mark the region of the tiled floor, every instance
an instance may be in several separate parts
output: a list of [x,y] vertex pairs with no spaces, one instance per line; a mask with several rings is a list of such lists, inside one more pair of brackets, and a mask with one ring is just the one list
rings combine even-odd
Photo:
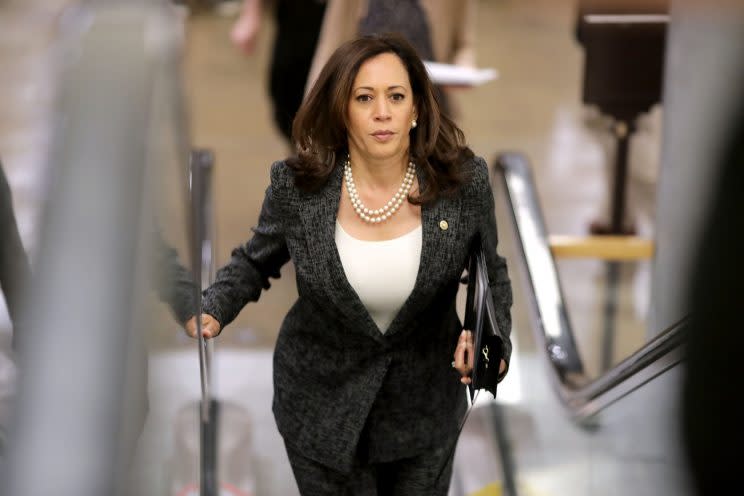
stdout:
[[[603,180],[611,149],[604,123],[580,104],[582,50],[573,37],[574,3],[548,0],[480,0],[477,21],[477,61],[480,66],[497,68],[499,80],[456,94],[461,110],[459,121],[474,151],[490,161],[502,150],[524,151],[532,163],[545,218],[551,233],[584,234],[588,222],[602,211],[607,188]],[[272,126],[266,82],[272,27],[270,18],[264,24],[256,55],[243,56],[229,44],[230,19],[204,13],[187,19],[184,73],[192,122],[193,146],[213,149],[216,157],[215,196],[218,263],[225,263],[232,247],[246,240],[256,222],[271,162],[287,155],[286,145]],[[54,43],[54,22],[61,8],[69,0],[15,2],[0,15],[0,63],[5,68],[0,76],[0,151],[11,185],[24,240],[33,255],[35,220],[43,200],[45,156],[53,97],[49,63]],[[292,266],[288,265],[259,303],[248,306],[217,342],[217,372],[221,395],[243,407],[251,420],[257,495],[292,495],[295,488],[270,411],[271,393],[270,354],[281,319],[296,296]],[[145,486],[154,494],[172,493],[169,481],[184,453],[173,455],[176,411],[198,398],[195,345],[172,325],[164,324],[151,337],[151,386],[152,412],[144,435]],[[599,261],[559,261],[561,279],[578,342],[589,371],[598,374],[605,268]],[[501,250],[507,256],[515,284],[514,331],[522,359],[501,390],[503,400],[517,411],[537,365],[509,226],[500,203]],[[648,293],[645,265],[623,267],[615,345],[615,362],[645,341],[644,308]],[[476,477],[458,483],[464,495],[498,480],[497,457],[484,455]],[[533,458],[548,457],[552,445],[530,430],[536,420],[523,418],[521,446],[534,447]],[[494,448],[481,434],[484,422],[479,413],[472,416],[464,435],[470,450],[486,452]],[[538,486],[553,490],[558,486],[547,481],[553,471],[571,467],[552,467],[541,472]],[[636,160],[653,160],[653,148]],[[5,317],[0,328],[9,328]]]

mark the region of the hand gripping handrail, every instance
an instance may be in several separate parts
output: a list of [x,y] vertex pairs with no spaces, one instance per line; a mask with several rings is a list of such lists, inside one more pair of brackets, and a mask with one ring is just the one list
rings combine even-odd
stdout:
[[600,411],[675,365],[682,359],[682,347],[686,317],[670,326],[634,353],[597,378],[590,378],[583,365],[575,340],[553,256],[550,250],[547,232],[526,157],[518,153],[503,153],[496,157],[493,167],[494,175],[502,181],[528,288],[536,337],[543,345],[552,373],[551,378],[558,395],[574,419],[580,423],[587,422]]

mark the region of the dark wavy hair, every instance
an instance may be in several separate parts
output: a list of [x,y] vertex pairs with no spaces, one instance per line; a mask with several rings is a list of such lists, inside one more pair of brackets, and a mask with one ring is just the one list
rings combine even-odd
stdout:
[[315,191],[324,185],[335,166],[339,155],[345,156],[348,151],[348,106],[356,75],[364,62],[380,54],[392,53],[398,56],[407,70],[417,111],[418,126],[410,131],[410,158],[417,166],[423,176],[418,197],[409,197],[410,203],[419,204],[431,202],[440,196],[452,194],[465,180],[462,164],[474,155],[466,145],[463,133],[451,119],[442,113],[435,92],[424,65],[414,49],[405,39],[394,33],[361,37],[344,44],[335,51],[322,70],[315,84],[300,108],[294,120],[292,134],[297,154],[286,162],[295,171],[295,183],[302,191]]

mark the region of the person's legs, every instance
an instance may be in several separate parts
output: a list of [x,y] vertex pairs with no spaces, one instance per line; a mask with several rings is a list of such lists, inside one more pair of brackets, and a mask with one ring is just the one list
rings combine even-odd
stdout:
[[277,26],[269,73],[269,87],[272,100],[275,124],[287,141],[291,140],[292,122],[304,98],[304,92],[322,23],[325,10],[325,2],[298,0],[282,0],[276,3],[275,17]]
[[334,470],[304,456],[285,443],[286,450],[301,496],[377,496],[375,469],[369,466],[359,466],[354,468],[351,473],[346,474]]
[[[446,444],[415,457],[377,465],[377,489],[379,495],[392,496],[447,496],[449,489],[453,467],[453,458]],[[443,464],[447,464],[444,468],[440,471]]]

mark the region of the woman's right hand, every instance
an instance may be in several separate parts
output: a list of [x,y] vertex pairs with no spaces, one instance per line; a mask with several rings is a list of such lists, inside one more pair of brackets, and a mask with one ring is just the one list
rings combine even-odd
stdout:
[[[205,313],[201,314],[201,327],[202,335],[206,340],[217,336],[221,332],[221,327],[217,319],[210,315]],[[196,332],[196,316],[192,317],[186,322],[185,327],[186,332],[190,337],[195,338],[197,337]]]

